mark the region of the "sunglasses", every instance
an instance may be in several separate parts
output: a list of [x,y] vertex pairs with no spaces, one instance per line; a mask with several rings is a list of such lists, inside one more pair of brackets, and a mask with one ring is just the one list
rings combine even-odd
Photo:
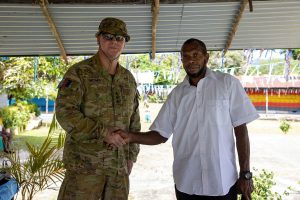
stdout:
[[103,33],[101,34],[105,40],[112,41],[114,39],[117,41],[124,41],[125,37],[120,35],[115,35],[107,33]]

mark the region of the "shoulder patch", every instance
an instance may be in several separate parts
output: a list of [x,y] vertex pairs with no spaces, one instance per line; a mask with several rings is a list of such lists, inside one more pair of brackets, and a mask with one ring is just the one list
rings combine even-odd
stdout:
[[72,80],[65,78],[67,79],[63,79],[58,86],[59,89],[62,89],[70,87],[71,83],[72,85]]

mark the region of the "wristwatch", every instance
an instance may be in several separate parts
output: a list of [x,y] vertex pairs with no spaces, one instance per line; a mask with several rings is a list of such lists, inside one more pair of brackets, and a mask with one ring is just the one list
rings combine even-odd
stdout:
[[240,177],[241,177],[246,180],[251,180],[252,178],[252,172],[248,171],[243,171],[241,172],[240,173]]

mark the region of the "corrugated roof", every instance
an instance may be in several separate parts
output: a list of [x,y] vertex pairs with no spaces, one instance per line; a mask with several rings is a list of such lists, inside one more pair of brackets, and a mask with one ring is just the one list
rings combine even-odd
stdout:
[[[101,20],[106,17],[117,17],[122,19],[127,23],[131,40],[126,46],[124,53],[146,53],[152,51],[152,20],[151,5],[147,4],[119,4],[49,4],[48,8],[54,22],[61,37],[66,53],[71,55],[94,54],[97,50],[96,40],[94,35]],[[221,2],[219,3],[193,3],[171,4],[161,4],[158,20],[156,37],[157,52],[166,52],[179,51],[182,44],[187,38],[194,37],[203,40],[207,45],[209,50],[220,50],[224,49],[240,6],[240,2]],[[252,48],[256,49],[293,48],[300,48],[300,0],[270,0],[268,1],[253,1],[254,11],[249,13],[249,7],[246,7],[231,45],[230,49],[239,49]],[[15,4],[0,3],[0,55],[4,56],[19,55],[60,55],[60,50],[39,5],[35,4]]]

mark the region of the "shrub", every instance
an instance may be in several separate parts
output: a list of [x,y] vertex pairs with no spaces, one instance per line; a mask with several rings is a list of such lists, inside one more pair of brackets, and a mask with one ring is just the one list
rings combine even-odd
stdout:
[[18,113],[15,109],[13,109],[10,107],[5,107],[0,110],[0,115],[2,119],[3,126],[6,128],[14,128],[18,126],[17,118],[16,117]]
[[279,127],[284,134],[288,134],[287,133],[291,127],[289,123],[285,120],[283,120],[280,125],[280,127]]
[[1,119],[2,117],[3,126],[6,128],[10,128],[25,127],[27,124],[30,118],[30,114],[28,110],[18,106],[9,106],[1,109],[0,113]]
[[33,113],[36,115],[34,116],[38,116],[42,113],[41,112],[38,107],[35,103],[28,102],[26,101],[22,101],[18,100],[14,105],[20,108],[29,112],[29,113]]
[[[283,192],[283,194],[280,194],[272,191],[272,187],[277,184],[275,183],[273,179],[274,177],[274,173],[272,172],[268,172],[268,171],[264,169],[257,175],[253,176],[253,180],[255,189],[254,190],[252,194],[252,199],[255,200],[260,200],[271,199],[282,200],[283,198],[284,197],[289,195],[290,194],[286,191]],[[254,172],[256,173],[259,171],[256,169],[254,169]],[[287,189],[290,190],[290,188]]]

